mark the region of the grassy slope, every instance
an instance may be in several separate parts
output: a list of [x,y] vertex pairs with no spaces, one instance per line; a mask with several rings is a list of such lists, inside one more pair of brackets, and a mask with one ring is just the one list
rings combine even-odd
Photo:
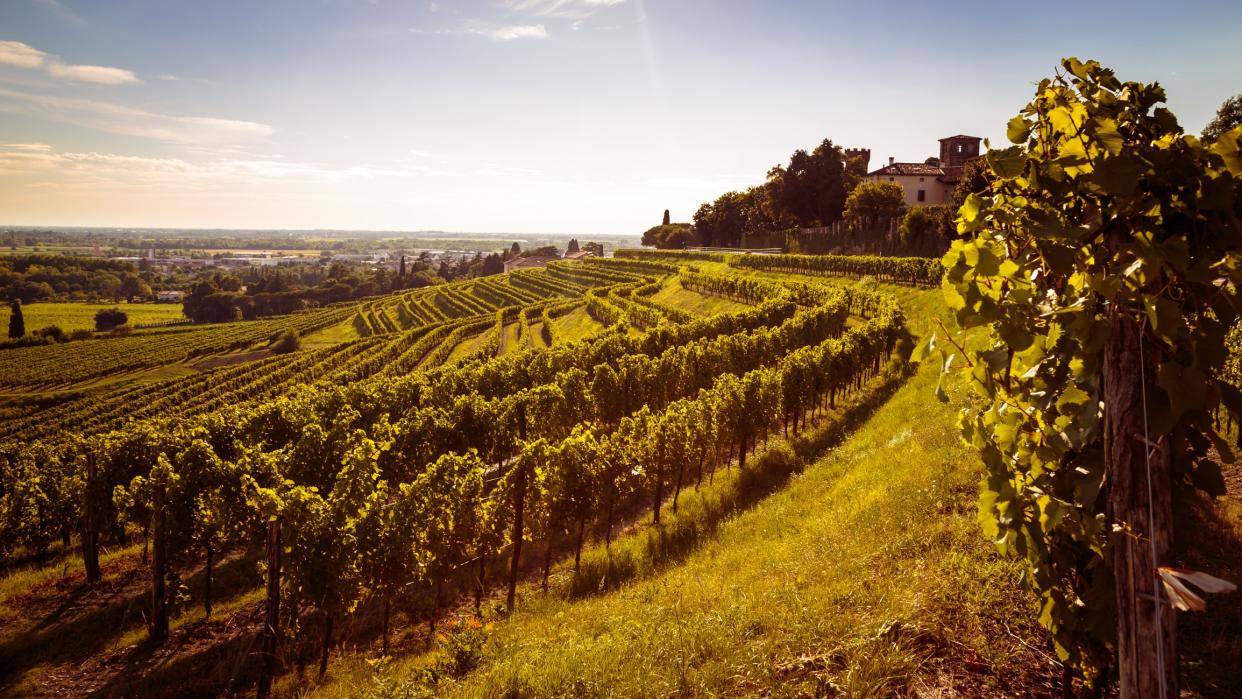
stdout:
[[960,445],[953,426],[953,409],[928,401],[937,373],[928,365],[842,447],[817,462],[787,488],[723,527],[717,538],[680,565],[613,594],[579,602],[551,599],[531,599],[511,622],[497,626],[484,668],[451,691],[472,697],[516,688],[540,697],[582,689],[624,695],[777,693],[786,697],[836,684],[855,694],[884,693],[906,683],[935,685],[947,681],[942,672],[960,671],[965,660],[1004,672],[979,674],[965,681],[997,692],[1036,656],[1005,633],[1007,627],[1039,644],[1031,601],[1016,590],[1017,566],[998,559],[979,534],[972,506],[978,461]]
[[650,297],[655,301],[697,314],[708,316],[720,313],[727,313],[745,309],[747,305],[724,298],[702,294],[683,288],[679,280],[673,278],[658,292]]
[[569,342],[585,338],[602,331],[605,327],[591,318],[584,306],[579,306],[565,315],[552,319],[554,336],[558,342]]
[[[952,685],[969,694],[1008,694],[1040,689],[1055,672],[1031,599],[1017,587],[1018,566],[997,557],[978,532],[974,506],[979,461],[959,442],[953,420],[961,390],[951,390],[956,403],[943,406],[930,397],[938,371],[926,365],[858,430],[779,492],[726,523],[678,565],[649,567],[621,590],[575,600],[566,594],[527,592],[514,618],[494,625],[478,670],[437,686],[437,693],[462,696],[657,695],[799,695],[842,689],[857,697]],[[939,305],[938,292],[899,291],[916,327]],[[401,662],[393,680],[441,660],[442,652]],[[360,690],[348,681],[321,687],[324,696],[347,696]],[[642,534],[614,546],[614,552],[643,548],[652,538]]]
[[[68,302],[64,303],[36,303],[23,306],[23,315],[27,332],[53,325],[56,325],[67,332],[80,329],[94,330],[94,315],[101,310],[118,308],[128,314],[130,325],[178,320],[184,320],[181,304],[121,303],[103,303]],[[7,328],[10,312],[6,303],[0,310],[0,325]]]

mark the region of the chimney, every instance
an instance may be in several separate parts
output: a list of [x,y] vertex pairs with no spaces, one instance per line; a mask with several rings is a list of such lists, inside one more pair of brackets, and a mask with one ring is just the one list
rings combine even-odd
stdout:
[[894,164],[895,158],[896,157],[890,156],[889,159],[889,164],[890,166]]

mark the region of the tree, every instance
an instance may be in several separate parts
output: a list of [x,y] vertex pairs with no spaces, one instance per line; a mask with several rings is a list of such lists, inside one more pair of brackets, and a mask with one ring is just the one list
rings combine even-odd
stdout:
[[931,156],[926,159],[925,162],[926,165],[935,166],[941,166],[941,160],[935,156]]
[[575,238],[571,238],[569,242],[566,249],[567,254],[580,252],[579,242]]
[[655,247],[659,249],[683,249],[697,242],[694,227],[690,224],[678,223],[663,225],[651,228],[644,232],[642,238],[642,245]]
[[1212,120],[1203,130],[1202,135],[1203,140],[1208,143],[1216,141],[1225,133],[1242,124],[1242,93],[1226,100],[1221,106]]
[[518,242],[515,241],[510,248],[509,251],[510,258],[515,258],[521,255],[522,250]]
[[582,246],[582,250],[593,253],[597,257],[604,257],[604,246],[602,243],[594,242],[589,242]]
[[952,193],[952,204],[955,211],[963,204],[970,194],[980,194],[988,190],[992,178],[992,174],[986,158],[977,158],[967,163],[963,168],[961,176]]
[[765,189],[767,207],[769,216],[783,226],[817,226],[828,225],[842,218],[847,194],[858,181],[856,174],[847,169],[843,151],[826,138],[810,153],[800,149],[793,153],[787,165],[774,167],[768,173]]
[[866,227],[876,227],[881,219],[891,219],[900,216],[905,207],[903,187],[893,182],[865,182],[855,187],[846,200],[844,216],[858,220]]
[[400,279],[404,280],[406,273],[406,257],[403,253],[400,258],[399,269],[399,273],[398,275]]
[[22,305],[20,299],[14,299],[10,305],[10,315],[8,331],[8,337],[11,339],[17,339],[23,337],[26,333]]
[[671,219],[670,218],[670,211],[665,208],[662,220],[662,225],[666,226],[670,224]]
[[108,331],[120,326],[127,324],[128,320],[127,314],[117,308],[99,310],[95,315],[94,320],[96,330],[102,332]]
[[280,335],[271,346],[272,352],[276,354],[285,354],[297,351],[301,346],[300,338],[297,332],[292,330],[288,330],[280,334]]
[[[1159,86],[1120,81],[1099,63],[1063,60],[1065,72],[1040,82],[1034,99],[1007,125],[1011,148],[991,150],[986,157],[995,176],[987,193],[968,196],[960,211],[959,229],[964,235],[944,257],[946,298],[964,332],[981,326],[990,332],[982,343],[966,345],[950,338],[964,362],[969,386],[983,398],[964,410],[960,422],[965,440],[980,451],[986,468],[980,501],[980,522],[1002,551],[1024,558],[1027,582],[1041,598],[1041,621],[1051,632],[1061,659],[1094,683],[1116,647],[1121,698],[1177,696],[1174,596],[1166,580],[1174,503],[1192,485],[1213,494],[1224,494],[1219,465],[1205,457],[1213,445],[1226,463],[1235,457],[1215,430],[1209,409],[1222,401],[1235,416],[1242,416],[1242,393],[1217,379],[1226,333],[1239,314],[1238,288],[1242,281],[1242,154],[1239,129],[1222,134],[1210,149],[1182,132]],[[915,352],[923,358],[938,340],[933,334]]]

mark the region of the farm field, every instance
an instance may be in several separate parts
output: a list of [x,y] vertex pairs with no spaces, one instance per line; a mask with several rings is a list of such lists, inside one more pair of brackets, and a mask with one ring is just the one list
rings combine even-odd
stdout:
[[[976,503],[981,460],[957,435],[956,414],[970,399],[961,376],[945,379],[946,403],[934,401],[940,366],[908,362],[915,340],[951,317],[935,280],[936,260],[704,256],[625,251],[619,256],[458,282],[261,320],[147,332],[0,355],[0,512],[0,694],[131,696],[250,694],[268,675],[275,696],[1026,696],[1056,693],[1062,669],[1016,560],[1001,557],[977,526]],[[1216,647],[1190,644],[1189,687],[1232,686],[1235,670],[1200,663]],[[1242,534],[1242,509],[1229,501],[1204,506],[1225,542]],[[279,636],[270,672],[255,649],[271,641],[262,621],[272,595],[280,597]],[[1204,632],[1207,639],[1242,618],[1242,608],[1225,602]],[[301,347],[280,355],[270,340],[289,329],[302,335]],[[279,531],[280,566],[266,566],[269,537]]]
[[[127,303],[48,302],[23,305],[23,315],[27,330],[31,331],[55,325],[67,332],[83,329],[95,330],[94,316],[98,311],[115,308],[119,309],[128,315],[130,326],[184,320],[181,304]],[[7,327],[11,311],[5,304],[0,310],[0,323]]]

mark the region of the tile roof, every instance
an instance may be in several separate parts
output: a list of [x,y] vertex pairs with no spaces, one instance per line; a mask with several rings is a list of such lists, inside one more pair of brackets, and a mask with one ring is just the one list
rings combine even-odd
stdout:
[[868,176],[885,175],[901,175],[920,176],[937,177],[943,174],[941,166],[929,165],[922,163],[894,163],[867,174]]
[[940,141],[944,141],[958,139],[962,139],[981,140],[981,137],[970,136],[968,135],[958,134],[958,135],[937,139]]
[[559,259],[558,257],[541,255],[539,256],[519,257],[505,262],[506,268],[537,267],[543,267],[548,263]]

